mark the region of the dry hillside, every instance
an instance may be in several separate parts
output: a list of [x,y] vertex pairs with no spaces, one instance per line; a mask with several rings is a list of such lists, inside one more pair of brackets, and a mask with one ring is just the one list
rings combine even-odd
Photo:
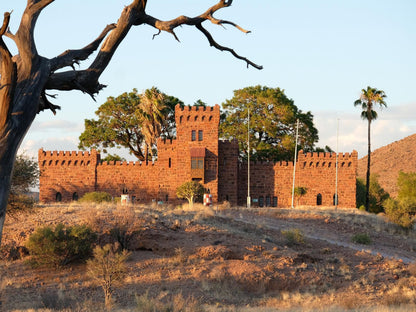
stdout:
[[[392,196],[396,196],[398,191],[396,183],[399,171],[408,172],[416,172],[416,155],[415,151],[416,141],[416,133],[401,140],[397,141],[373,151],[371,155],[371,173],[377,174],[380,185]],[[358,160],[358,176],[364,178],[366,174],[367,156],[366,156]]]
[[[23,247],[30,234],[40,226],[62,224],[89,224],[98,235],[97,244],[102,245],[112,241],[111,229],[126,229],[124,242],[132,254],[127,263],[127,278],[114,290],[114,311],[231,312],[319,311],[335,312],[350,310],[364,312],[416,311],[416,237],[414,231],[405,232],[385,221],[383,216],[370,214],[354,209],[344,209],[301,207],[294,209],[262,209],[230,208],[226,204],[212,209],[204,207],[145,206],[123,207],[111,205],[83,205],[73,204],[40,206],[31,211],[23,212],[7,218],[0,253],[0,311],[67,312],[103,312],[103,293],[98,284],[87,275],[85,263],[77,263],[60,268],[32,267],[26,262],[30,258]],[[351,241],[357,232],[371,240],[364,244]]]

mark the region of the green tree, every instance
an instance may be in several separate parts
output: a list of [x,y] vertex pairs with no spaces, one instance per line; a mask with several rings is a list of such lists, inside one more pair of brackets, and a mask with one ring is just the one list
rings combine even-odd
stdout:
[[204,188],[199,182],[193,181],[189,181],[184,183],[178,187],[176,193],[178,198],[183,198],[188,200],[190,208],[191,207],[193,207],[194,200],[198,197],[202,196],[204,193]]
[[397,199],[389,199],[385,201],[384,206],[386,214],[391,221],[399,225],[404,228],[410,228],[414,225],[415,221],[414,217],[416,213],[416,173],[413,172],[409,173],[399,172],[397,183],[399,188]]
[[87,262],[88,275],[99,282],[104,292],[105,300],[105,305],[108,311],[110,310],[112,305],[112,296],[114,284],[118,283],[126,276],[126,262],[130,254],[126,249],[119,253],[115,245],[108,244],[103,247],[98,246],[97,245],[93,252],[95,256]]
[[174,97],[163,94],[157,88],[153,87],[152,89],[145,90],[143,94],[139,94],[135,88],[132,92],[122,94],[115,98],[110,96],[105,103],[101,105],[95,113],[99,117],[96,119],[85,119],[85,131],[79,137],[79,148],[83,149],[90,148],[95,148],[107,154],[107,148],[122,147],[127,148],[131,154],[143,161],[147,159],[147,148],[155,143],[156,139],[163,134],[163,136],[169,138],[174,136],[174,118],[172,124],[172,118],[176,104],[184,104]]
[[374,109],[377,104],[380,108],[387,107],[385,100],[386,96],[384,91],[368,86],[367,89],[362,89],[361,94],[359,99],[354,102],[354,106],[360,106],[362,110],[361,115],[362,119],[367,120],[368,122],[367,132],[368,140],[367,170],[366,177],[366,204],[365,202],[366,211],[369,211],[370,205],[370,178],[371,156],[371,125],[372,121],[377,119],[378,115]]
[[39,171],[38,166],[36,160],[25,155],[21,154],[16,157],[16,161],[14,165],[11,184],[10,194],[9,198],[7,211],[12,213],[18,210],[32,207],[34,203],[33,199],[28,196],[27,195],[31,187],[36,187],[38,181],[39,175]]
[[[390,197],[388,193],[381,187],[378,181],[377,176],[372,174],[370,177],[369,201],[370,205],[368,211],[374,213],[379,213],[384,211],[384,202]],[[357,178],[356,185],[357,185],[356,192],[356,201],[358,207],[365,206],[366,196],[366,187],[365,183],[361,178]]]
[[299,202],[302,197],[307,194],[307,188],[305,187],[295,187],[294,190],[294,194],[297,199],[297,205],[299,205]]
[[298,118],[300,122],[299,133],[299,148],[305,151],[312,151],[316,142],[318,141],[318,132],[313,123],[313,116],[310,112],[304,113],[296,107],[293,100],[289,99],[280,88],[271,88],[263,86],[254,86],[234,91],[234,97],[222,104],[224,111],[221,117],[220,132],[221,137],[227,139],[237,139],[239,143],[240,155],[243,159],[247,157],[247,134],[248,108],[250,111],[250,157],[254,160],[292,160],[295,147],[296,121]]

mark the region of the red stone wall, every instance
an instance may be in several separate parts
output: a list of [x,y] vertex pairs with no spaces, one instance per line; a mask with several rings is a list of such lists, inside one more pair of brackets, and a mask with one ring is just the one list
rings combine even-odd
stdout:
[[[247,196],[247,164],[238,162],[238,142],[219,141],[219,130],[220,110],[218,105],[206,108],[188,107],[182,108],[178,105],[175,110],[177,130],[177,140],[158,140],[158,160],[147,164],[138,162],[101,162],[99,153],[94,150],[90,152],[53,152],[39,151],[38,159],[41,172],[40,181],[40,201],[45,202],[55,201],[57,192],[61,194],[63,202],[72,200],[75,193],[80,197],[87,192],[99,191],[109,192],[113,197],[119,197],[124,189],[139,202],[160,201],[177,202],[176,188],[183,183],[191,180],[191,149],[205,155],[203,185],[213,196],[213,202],[221,202],[227,200],[232,204],[245,205]],[[322,205],[332,205],[335,191],[335,169],[336,157],[335,153],[305,154],[300,150],[296,170],[296,186],[307,187],[307,193],[298,204],[305,205],[316,205],[318,193],[322,195]],[[276,163],[267,162],[263,163],[250,163],[250,194],[253,200],[262,196],[266,205],[266,198],[277,198],[278,206],[291,206],[292,192],[293,163],[284,162]],[[350,154],[338,154],[338,190],[340,207],[355,207],[357,152]],[[191,139],[193,129],[196,134],[196,141]],[[200,130],[203,136],[201,141],[198,135]]]
[[[300,199],[299,205],[317,205],[317,196],[321,193],[323,206],[329,206],[334,204],[335,185],[336,175],[336,153],[310,153],[304,154],[301,150],[298,155],[298,159],[296,169],[295,187],[307,187],[307,194]],[[261,196],[270,198],[277,197],[278,201],[278,206],[286,207],[291,206],[292,200],[293,172],[293,163],[284,162],[274,163],[269,162],[261,163],[252,163],[250,165],[250,192],[252,199],[257,199]],[[338,207],[356,207],[356,175],[358,155],[355,150],[352,154],[338,154]],[[238,203],[245,206],[247,195],[247,163],[239,165],[239,190]],[[298,203],[295,198],[295,205]]]

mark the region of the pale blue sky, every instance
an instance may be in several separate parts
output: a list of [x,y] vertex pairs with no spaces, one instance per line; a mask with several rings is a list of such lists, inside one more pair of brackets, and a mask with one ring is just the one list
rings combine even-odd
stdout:
[[[40,147],[50,150],[75,150],[86,118],[95,118],[94,111],[108,98],[136,88],[140,91],[155,86],[164,92],[177,97],[190,105],[200,98],[209,105],[220,104],[232,97],[234,90],[257,84],[282,88],[302,111],[312,111],[320,138],[318,146],[330,145],[335,150],[337,122],[339,118],[339,152],[357,150],[360,158],[366,154],[366,123],[359,118],[360,110],[353,107],[353,101],[359,97],[360,90],[368,85],[386,91],[388,108],[379,113],[379,118],[373,125],[373,150],[416,132],[415,112],[416,98],[416,0],[351,0],[347,1],[333,0],[266,0],[262,1],[234,0],[233,6],[218,12],[217,17],[232,20],[253,33],[246,35],[231,27],[223,28],[206,23],[207,27],[219,43],[233,48],[240,54],[263,66],[263,70],[247,69],[245,63],[210,47],[204,37],[195,29],[185,26],[176,30],[181,43],[176,42],[171,35],[164,33],[152,40],[155,30],[148,26],[135,27],[123,42],[100,82],[109,86],[97,96],[97,104],[88,96],[76,91],[61,93],[54,103],[63,106],[55,117],[49,112],[39,114],[20,149],[31,155],[36,154]],[[41,13],[36,31],[37,48],[43,56],[52,57],[69,48],[79,48],[91,42],[108,23],[116,22],[121,10],[130,1],[108,0],[57,0]],[[149,0],[148,13],[162,19],[170,19],[182,14],[193,16],[200,14],[217,1],[193,0]],[[0,11],[12,11],[11,30],[16,31],[26,0],[3,0],[0,4]]]

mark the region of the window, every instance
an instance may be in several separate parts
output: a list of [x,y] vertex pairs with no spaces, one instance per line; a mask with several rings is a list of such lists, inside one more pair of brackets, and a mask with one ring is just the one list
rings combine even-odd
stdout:
[[259,207],[263,207],[264,205],[264,200],[263,196],[260,196],[258,201],[259,203]]
[[169,196],[167,193],[165,197],[165,202],[168,202],[169,198]]
[[56,202],[61,202],[62,200],[62,194],[59,192],[57,192],[56,195]]
[[192,130],[191,140],[194,141],[196,141],[196,130]]
[[72,200],[75,201],[77,201],[79,197],[77,192],[74,192],[72,196]]
[[266,207],[270,207],[271,205],[271,200],[270,196],[266,196]]
[[202,141],[203,139],[203,130],[199,130],[198,133],[198,141]]
[[317,196],[316,205],[318,206],[322,205],[322,195],[319,193]]
[[170,157],[169,160],[169,168],[171,168],[172,162]]
[[204,169],[204,158],[203,158],[196,157],[191,159],[191,169]]
[[274,196],[273,198],[272,207],[277,207],[278,205],[278,200],[277,196]]

